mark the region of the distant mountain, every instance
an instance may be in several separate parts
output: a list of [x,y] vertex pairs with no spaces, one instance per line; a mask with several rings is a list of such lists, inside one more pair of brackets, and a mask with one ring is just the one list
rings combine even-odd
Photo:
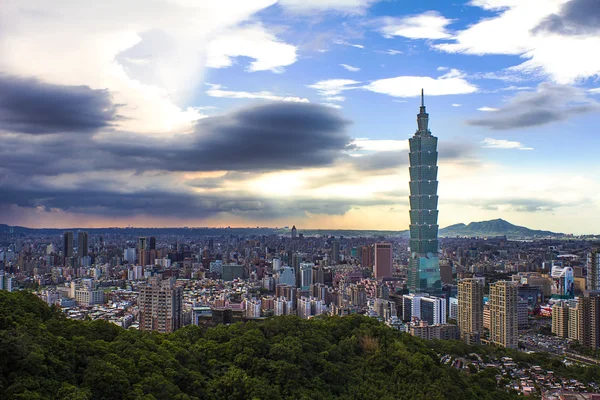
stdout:
[[[183,227],[161,228],[138,228],[134,227],[120,228],[109,227],[105,228],[70,228],[66,229],[54,228],[47,228],[37,229],[18,226],[14,226],[12,231],[16,234],[25,234],[60,235],[65,231],[72,231],[83,230],[93,235],[101,235],[112,234],[138,236],[165,235],[188,236],[186,237],[236,235],[242,236],[263,235],[286,235],[292,232],[286,228],[270,228],[266,227],[244,228],[217,228],[203,227],[193,228]],[[472,222],[467,225],[460,223],[439,230],[439,237],[475,237],[506,236],[510,238],[531,238],[536,237],[563,236],[564,234],[547,231],[535,230],[520,226],[514,225],[502,219],[489,220],[491,221]],[[410,233],[406,230],[401,231],[367,230],[303,229],[298,231],[306,236],[331,236],[358,237],[395,236],[407,238]],[[9,233],[10,226],[0,223],[0,233]]]
[[514,225],[502,219],[496,219],[488,221],[472,222],[467,225],[461,223],[449,226],[440,230],[439,233],[440,237],[479,237],[506,236],[510,238],[525,238],[557,236],[562,236],[565,234],[541,230],[535,230],[520,226]]

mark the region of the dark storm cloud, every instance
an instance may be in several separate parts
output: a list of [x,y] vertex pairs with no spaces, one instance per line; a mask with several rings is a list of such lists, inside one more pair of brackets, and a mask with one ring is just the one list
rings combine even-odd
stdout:
[[544,19],[538,26],[533,29],[533,33],[542,34],[546,32],[551,32],[566,35],[579,35],[594,34],[600,32],[600,1],[596,0],[571,0],[563,5],[558,14],[552,14]]
[[542,83],[538,87],[536,92],[520,92],[503,107],[497,111],[489,112],[483,117],[465,121],[470,125],[487,127],[494,130],[503,130],[516,129],[539,126],[566,120],[574,116],[587,113],[600,111],[600,104],[591,99],[587,98],[584,90],[565,85],[556,85],[549,83]]
[[[63,211],[108,217],[125,217],[135,215],[199,218],[205,218],[224,213],[256,219],[268,219],[284,217],[301,217],[310,214],[342,215],[354,207],[398,203],[394,198],[371,200],[362,200],[335,198],[330,199],[290,198],[265,198],[243,192],[203,194],[179,191],[159,190],[142,190],[130,192],[117,192],[95,182],[93,189],[81,188],[45,188],[39,187],[7,188],[3,191],[2,204],[12,204],[27,208],[40,208],[48,210],[58,209]],[[0,218],[3,218],[2,212],[10,212],[10,209],[0,207]]]
[[330,164],[340,157],[345,149],[350,148],[350,138],[344,131],[349,122],[343,119],[337,110],[318,105],[280,102],[250,107],[223,115],[200,120],[192,133],[177,135],[164,139],[132,133],[109,131],[97,136],[68,133],[50,137],[26,135],[5,135],[0,150],[0,169],[10,170],[16,173],[54,175],[61,173],[97,170],[128,170],[146,171],[153,170],[176,171],[266,171],[321,166]]
[[35,79],[28,79],[0,74],[0,130],[29,134],[41,134],[64,133],[86,134],[110,126],[112,122],[118,118],[116,111],[117,107],[112,103],[109,92],[105,90],[94,90],[86,86],[69,86],[49,84]]
[[193,133],[165,140],[148,140],[143,144],[138,140],[117,143],[110,141],[99,142],[98,149],[122,157],[131,157],[130,161],[136,168],[172,170],[170,171],[268,170],[290,169],[328,165],[340,156],[342,151],[350,146],[350,138],[344,131],[349,122],[343,119],[337,111],[328,107],[312,104],[284,102],[264,104],[243,109],[226,115],[206,118],[199,121]]

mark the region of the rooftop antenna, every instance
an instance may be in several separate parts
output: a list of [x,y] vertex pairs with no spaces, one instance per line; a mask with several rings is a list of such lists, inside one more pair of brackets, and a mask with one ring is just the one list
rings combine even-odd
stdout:
[[424,90],[422,87],[421,94],[421,107],[424,107]]

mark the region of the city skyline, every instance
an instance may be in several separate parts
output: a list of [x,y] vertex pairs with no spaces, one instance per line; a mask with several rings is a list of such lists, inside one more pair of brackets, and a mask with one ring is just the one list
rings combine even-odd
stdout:
[[[7,0],[1,9],[0,62],[0,180],[0,223],[32,227],[87,228],[115,226],[298,226],[307,228],[405,230],[409,222],[408,138],[420,89],[424,88],[429,109],[437,115],[431,129],[439,133],[439,226],[502,218],[520,226],[576,234],[597,233],[600,225],[600,166],[595,160],[600,141],[593,128],[598,124],[600,62],[589,49],[600,47],[600,31],[594,22],[600,10],[591,0],[474,0],[442,5],[432,0],[414,4],[369,0],[304,1],[288,0],[226,1],[211,4],[168,0],[151,3],[101,3],[91,12],[66,1],[48,3]],[[571,146],[574,135],[587,145]]]

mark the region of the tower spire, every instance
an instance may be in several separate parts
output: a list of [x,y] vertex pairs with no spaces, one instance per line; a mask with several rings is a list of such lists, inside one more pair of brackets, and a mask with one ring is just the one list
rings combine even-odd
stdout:
[[427,135],[428,133],[428,116],[424,102],[424,91],[422,88],[421,93],[421,102],[420,111],[417,117],[418,129],[417,134]]

